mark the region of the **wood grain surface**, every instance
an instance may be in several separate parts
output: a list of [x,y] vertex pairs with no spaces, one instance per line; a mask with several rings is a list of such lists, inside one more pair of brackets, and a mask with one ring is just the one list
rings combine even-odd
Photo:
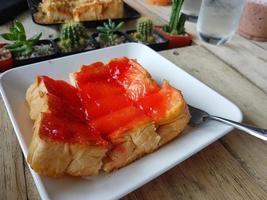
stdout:
[[[262,200],[267,199],[267,145],[260,140],[238,131],[233,131],[221,139],[154,180],[123,198],[125,200],[133,200],[192,199],[200,200],[205,199],[209,200],[240,199]],[[186,27],[189,32],[193,34],[195,46],[159,52],[165,57],[180,67],[229,99],[239,106],[244,114],[244,121],[267,129],[267,44],[249,41],[237,35],[233,39],[228,45],[218,47],[205,44],[197,39],[196,34],[195,24],[187,23]],[[39,200],[40,198],[27,165],[23,157],[10,121],[5,110],[2,100],[0,100],[0,200],[19,199]],[[141,0],[124,0],[144,14],[150,16],[158,23],[165,23],[169,16],[169,8],[148,6]],[[27,12],[19,17],[30,28],[37,31],[43,31],[46,38],[51,34],[53,38],[57,34],[54,28],[41,27],[33,24]],[[0,33],[7,29],[7,25],[0,27]]]

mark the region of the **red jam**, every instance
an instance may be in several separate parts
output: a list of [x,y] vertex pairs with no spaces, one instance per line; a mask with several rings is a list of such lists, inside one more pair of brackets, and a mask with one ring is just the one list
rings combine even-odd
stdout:
[[81,98],[86,112],[87,118],[101,133],[104,137],[120,130],[125,130],[133,127],[138,123],[161,119],[160,118],[165,114],[166,108],[165,104],[166,104],[165,98],[156,82],[152,81],[145,70],[135,61],[124,58],[114,59],[105,65],[102,63],[96,63],[82,67],[81,71],[75,74],[76,81],[81,93]]
[[43,114],[42,133],[50,138],[61,141],[84,143],[92,140],[104,143],[100,136],[106,139],[114,137],[123,132],[141,124],[153,121],[159,122],[165,115],[170,106],[169,104],[171,96],[176,90],[166,83],[161,88],[152,80],[144,69],[136,61],[125,58],[120,58],[111,60],[107,65],[100,62],[85,66],[81,68],[80,72],[75,73],[77,88],[74,87],[63,81],[57,81],[45,76],[38,78],[39,84],[42,79],[48,89],[49,103],[49,107],[52,108],[52,114],[46,113]]
[[42,113],[42,121],[41,125],[40,130],[41,135],[48,137],[53,140],[60,141],[68,142],[69,143],[92,144],[107,145],[107,142],[102,139],[98,131],[92,127],[85,123],[78,121],[72,120],[68,118],[60,117],[57,116],[52,113]]
[[77,89],[66,82],[64,81],[58,80],[54,80],[46,76],[40,76],[39,75],[38,80],[39,85],[42,80],[45,85],[48,93],[49,99],[48,98],[49,107],[52,108],[53,112],[57,114],[58,115],[69,118],[73,120],[77,120],[81,121],[86,122],[85,118],[84,109],[79,97],[79,94]]
[[41,76],[43,77],[38,77],[38,83],[40,84],[42,80],[47,89],[48,94],[48,98],[49,108],[51,108],[51,112],[47,113],[42,113],[42,120],[40,130],[41,135],[48,137],[54,140],[67,142],[72,143],[89,143],[106,145],[107,144],[101,137],[98,131],[90,125],[88,123],[85,117],[84,110],[83,106],[80,100],[78,90],[74,87],[63,81],[57,81],[50,78],[46,76]]

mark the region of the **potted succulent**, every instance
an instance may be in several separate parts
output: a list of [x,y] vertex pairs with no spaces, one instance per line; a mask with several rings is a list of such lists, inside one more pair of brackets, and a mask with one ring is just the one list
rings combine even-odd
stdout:
[[130,39],[136,42],[142,43],[149,46],[155,50],[162,50],[166,49],[168,45],[168,41],[160,34],[157,32],[153,31],[153,24],[152,20],[146,17],[142,17],[138,19],[137,24],[136,30],[132,30],[126,31],[127,36],[131,38]]
[[119,22],[121,23],[117,24],[109,19],[108,22],[104,22],[103,26],[101,26],[97,27],[97,29],[98,33],[93,34],[93,37],[95,40],[99,45],[102,48],[110,46],[112,46],[124,43],[129,41],[129,39],[123,33],[119,31],[122,27],[124,24],[124,22]]
[[72,22],[72,21],[64,24],[61,28],[60,33],[60,37],[54,41],[56,43],[60,53],[63,55],[67,55],[80,52],[83,51],[87,51],[92,50],[97,48],[95,43],[92,41],[90,36],[87,30],[81,23],[77,22]]
[[11,42],[12,43],[8,43],[5,47],[10,50],[12,54],[15,66],[19,66],[22,65],[36,62],[52,58],[56,56],[56,51],[52,42],[48,40],[40,40],[42,33],[36,34],[32,37],[28,39],[27,38],[23,24],[18,21],[15,21],[10,28],[10,32],[1,34],[2,37],[6,40]]
[[12,67],[13,63],[13,60],[12,55],[9,49],[6,48],[6,44],[2,43],[1,45],[0,43],[0,72],[2,72]]
[[187,46],[191,44],[192,42],[192,37],[193,36],[188,33],[186,33],[185,29],[186,15],[182,13],[181,12],[182,5],[184,1],[185,0],[173,0],[171,14],[169,24],[165,25],[162,27],[155,27],[155,30],[163,35],[169,42],[169,48],[174,48]]

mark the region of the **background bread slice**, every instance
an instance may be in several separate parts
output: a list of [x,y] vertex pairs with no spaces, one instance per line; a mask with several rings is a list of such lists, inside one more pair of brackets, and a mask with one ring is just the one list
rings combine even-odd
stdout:
[[38,13],[35,15],[38,21],[44,23],[54,23],[73,20],[78,21],[89,21],[107,19],[114,19],[123,17],[123,0],[42,0],[39,6]]

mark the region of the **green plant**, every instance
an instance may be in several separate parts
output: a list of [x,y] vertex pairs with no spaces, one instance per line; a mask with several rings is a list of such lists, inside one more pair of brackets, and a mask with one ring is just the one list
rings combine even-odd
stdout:
[[97,27],[97,31],[99,32],[99,39],[103,41],[105,43],[109,45],[115,45],[115,42],[116,36],[115,32],[120,30],[124,24],[124,22],[120,22],[120,23],[116,25],[116,23],[111,21],[111,19],[109,19],[107,24],[105,21],[102,26]]
[[7,48],[13,53],[21,55],[27,55],[31,54],[33,50],[33,46],[38,42],[41,37],[42,33],[36,34],[32,37],[28,39],[27,39],[24,27],[22,23],[18,21],[15,21],[9,29],[10,32],[1,34],[1,37],[8,41],[12,41],[14,43],[10,44],[9,44],[5,47]]
[[77,22],[68,22],[61,27],[60,34],[59,45],[62,49],[63,51],[68,52],[76,51],[84,49],[88,44],[89,35],[86,29],[81,23]]
[[163,29],[166,32],[172,34],[170,35],[175,35],[184,34],[185,32],[185,27],[184,27],[186,20],[186,15],[182,13],[181,14],[181,10],[184,0],[173,0],[171,14],[169,24],[164,26]]
[[155,37],[153,35],[153,24],[152,20],[146,17],[141,17],[137,22],[137,33],[136,31],[133,35],[133,38],[138,41],[142,41],[140,42],[145,43],[150,44],[155,42]]

